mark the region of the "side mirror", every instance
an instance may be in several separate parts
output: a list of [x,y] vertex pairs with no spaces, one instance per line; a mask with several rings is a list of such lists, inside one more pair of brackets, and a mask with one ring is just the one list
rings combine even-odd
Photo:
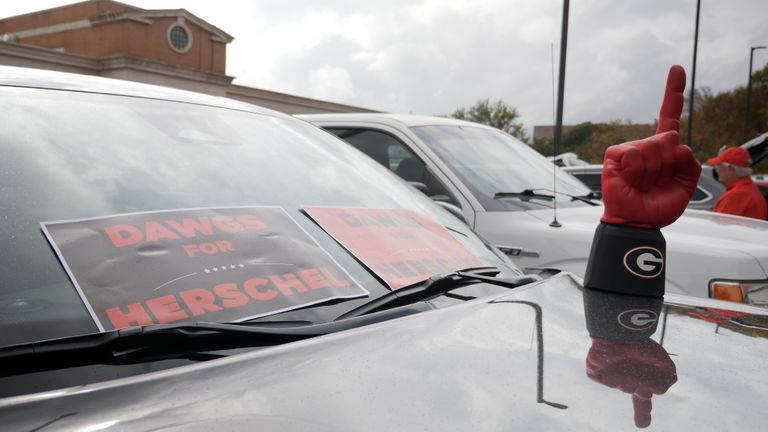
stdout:
[[428,187],[423,183],[422,182],[408,181],[407,183],[411,186],[423,193],[423,194],[428,195]]
[[443,208],[463,222],[468,225],[469,225],[468,221],[465,218],[461,209],[455,205],[445,201],[435,200],[434,202]]
[[469,225],[463,214],[462,210],[457,206],[451,203],[450,202],[450,196],[440,194],[438,195],[429,195],[427,185],[421,182],[407,181],[408,184],[431,198],[435,203],[442,207],[466,224]]

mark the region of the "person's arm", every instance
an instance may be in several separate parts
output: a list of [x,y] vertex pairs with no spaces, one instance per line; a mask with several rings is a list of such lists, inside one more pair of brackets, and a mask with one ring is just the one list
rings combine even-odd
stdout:
[[603,169],[602,191],[605,208],[601,223],[596,230],[585,278],[585,286],[590,289],[645,296],[660,296],[664,295],[666,250],[661,228],[672,223],[683,213],[697,185],[701,169],[690,148],[679,142],[679,124],[684,100],[685,72],[681,66],[675,65],[670,69],[656,134],[646,139],[611,146],[606,150]]

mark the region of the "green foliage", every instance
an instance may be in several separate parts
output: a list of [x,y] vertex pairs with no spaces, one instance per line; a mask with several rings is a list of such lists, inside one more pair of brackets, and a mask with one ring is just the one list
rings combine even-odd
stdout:
[[[574,126],[564,133],[562,138],[561,153],[570,152],[576,153],[582,159],[591,163],[602,163],[604,151],[609,146],[615,144],[644,138],[653,134],[655,126],[651,125],[632,124],[628,121],[624,122],[618,120],[608,123],[596,123],[586,122]],[[554,146],[553,139],[536,139],[532,147],[543,155],[552,155]]]
[[459,108],[452,113],[450,117],[484,124],[501,130],[527,143],[530,140],[525,132],[523,124],[518,121],[519,115],[517,109],[499,100],[492,104],[487,98],[479,101],[473,106],[468,109],[463,108]]
[[[739,145],[760,134],[768,131],[768,64],[752,75],[750,118],[748,125],[746,119],[746,102],[747,90],[746,86],[715,94],[707,87],[697,88],[695,92],[694,115],[692,147],[698,160],[703,162],[717,154],[719,148],[724,145],[732,146]],[[575,126],[563,135],[561,152],[574,152],[589,163],[602,163],[605,150],[610,145],[641,139],[655,134],[656,124],[633,124],[628,121],[614,121],[607,123],[594,124],[587,122]],[[541,153],[548,156],[553,154],[554,143],[548,139],[536,139],[532,147]],[[688,121],[688,107],[685,106],[681,122],[681,142],[687,143]],[[753,168],[755,173],[768,173],[768,161],[764,161]],[[690,102],[686,94],[686,105]]]
[[[692,146],[697,159],[703,162],[717,154],[719,148],[724,145],[731,146],[739,145],[760,134],[768,131],[768,64],[761,69],[753,73],[752,78],[750,112],[750,120],[748,125],[746,119],[746,109],[747,89],[746,85],[730,91],[714,94],[707,88],[698,89],[695,93],[694,108]],[[686,108],[681,124],[681,138],[683,142],[687,143],[688,121]],[[755,169],[755,173],[766,173],[766,164],[760,164]]]

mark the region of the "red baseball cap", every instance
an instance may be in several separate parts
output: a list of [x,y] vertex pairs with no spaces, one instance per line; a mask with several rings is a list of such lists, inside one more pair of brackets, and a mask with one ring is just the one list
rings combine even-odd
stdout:
[[707,163],[713,166],[725,163],[735,166],[749,168],[752,162],[748,151],[740,147],[729,147],[716,157],[707,160]]

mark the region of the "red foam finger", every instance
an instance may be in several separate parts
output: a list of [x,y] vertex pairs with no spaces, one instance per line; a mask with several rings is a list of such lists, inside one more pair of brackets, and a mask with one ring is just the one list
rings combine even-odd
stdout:
[[675,173],[676,162],[674,153],[675,149],[679,143],[679,136],[677,132],[672,131],[656,136],[660,144],[661,168],[658,181],[659,185],[663,186],[671,181]]
[[659,178],[659,175],[662,169],[662,161],[660,145],[659,141],[652,137],[638,142],[637,147],[642,157],[642,175],[640,185],[640,190],[644,192],[651,191],[654,187]]
[[680,119],[684,102],[684,97],[683,93],[685,89],[686,79],[685,70],[680,65],[673,65],[669,71],[665,92],[659,116],[659,121],[656,134],[671,131],[679,131]]

